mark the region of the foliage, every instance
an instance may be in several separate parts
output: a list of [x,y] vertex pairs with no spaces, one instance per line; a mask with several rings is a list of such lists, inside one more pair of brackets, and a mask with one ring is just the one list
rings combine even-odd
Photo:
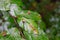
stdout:
[[[18,1],[14,0],[1,0],[0,2],[1,2],[0,6],[1,4],[0,8],[0,12],[1,10],[0,15],[4,14],[2,15],[4,16],[1,16],[0,20],[2,20],[0,27],[1,26],[3,28],[5,28],[1,31],[0,36],[0,40],[48,40],[48,37],[47,36],[42,29],[46,30],[45,29],[45,25],[41,18],[40,14],[38,14],[38,12],[28,10],[24,10],[20,7],[24,5],[23,4],[21,0],[16,0]],[[7,2],[6,3],[6,1],[7,1]],[[19,5],[18,6],[18,4],[19,4]],[[6,24],[6,25],[5,26],[5,24]],[[22,34],[21,35],[21,33],[22,33]]]

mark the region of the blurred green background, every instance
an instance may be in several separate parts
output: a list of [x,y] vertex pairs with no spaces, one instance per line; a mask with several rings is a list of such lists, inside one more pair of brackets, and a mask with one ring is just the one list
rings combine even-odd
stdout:
[[[39,13],[41,15],[43,23],[42,21],[40,25],[41,27],[47,35],[49,39],[50,40],[60,40],[60,0],[17,0],[19,1],[15,0],[12,0],[11,4],[12,3],[16,3],[21,9],[26,10],[30,10],[35,11]],[[9,0],[9,2],[10,2],[10,1]],[[5,5],[4,4],[4,6],[5,6]],[[7,10],[8,10],[8,9],[7,8]],[[11,21],[11,20],[10,19],[10,21]]]

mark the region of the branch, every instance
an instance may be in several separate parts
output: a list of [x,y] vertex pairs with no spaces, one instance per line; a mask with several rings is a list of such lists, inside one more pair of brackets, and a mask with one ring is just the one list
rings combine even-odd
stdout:
[[12,16],[9,12],[10,18],[11,16],[14,20],[14,24],[15,22],[16,27],[20,32],[21,37],[25,38],[24,33],[23,34],[24,29],[21,28],[17,22],[17,17]]

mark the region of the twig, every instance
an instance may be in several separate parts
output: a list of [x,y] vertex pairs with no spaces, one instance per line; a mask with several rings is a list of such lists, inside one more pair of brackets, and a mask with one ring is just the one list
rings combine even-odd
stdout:
[[10,18],[11,16],[14,20],[14,22],[17,28],[20,32],[21,37],[25,38],[24,33],[23,34],[24,29],[21,28],[17,22],[17,17],[12,16],[9,12]]

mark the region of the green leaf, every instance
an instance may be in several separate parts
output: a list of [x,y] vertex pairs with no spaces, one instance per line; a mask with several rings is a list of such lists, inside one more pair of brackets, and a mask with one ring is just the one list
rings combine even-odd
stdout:
[[19,6],[23,6],[23,4],[22,0],[11,0],[11,3],[16,4]]

